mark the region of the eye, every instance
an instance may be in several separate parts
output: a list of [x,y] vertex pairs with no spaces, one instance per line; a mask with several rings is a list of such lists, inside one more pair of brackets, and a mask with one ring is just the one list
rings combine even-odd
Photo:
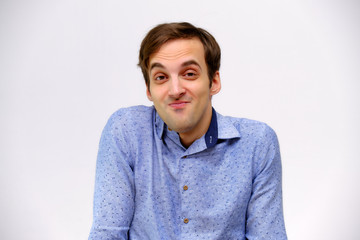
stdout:
[[159,82],[163,81],[167,79],[167,76],[165,74],[159,73],[160,74],[155,74],[153,78],[154,78],[154,80]]
[[198,78],[198,74],[197,71],[190,69],[191,70],[186,70],[183,75],[184,78],[190,80],[194,80]]

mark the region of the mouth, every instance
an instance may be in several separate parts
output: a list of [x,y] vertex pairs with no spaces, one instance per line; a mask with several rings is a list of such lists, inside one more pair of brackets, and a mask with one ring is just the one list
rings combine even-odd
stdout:
[[174,109],[181,109],[185,107],[189,102],[185,101],[177,101],[170,103],[169,106]]

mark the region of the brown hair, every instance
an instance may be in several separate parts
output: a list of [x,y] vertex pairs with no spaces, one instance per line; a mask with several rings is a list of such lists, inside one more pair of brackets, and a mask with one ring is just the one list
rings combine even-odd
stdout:
[[148,33],[142,41],[139,53],[139,61],[138,65],[141,68],[147,87],[149,87],[150,81],[148,73],[150,55],[154,53],[165,43],[170,40],[181,39],[185,39],[198,38],[202,43],[204,47],[205,59],[207,65],[208,71],[208,76],[210,80],[210,88],[212,83],[212,79],[220,67],[221,51],[219,46],[214,37],[210,33],[203,29],[196,27],[189,23],[185,22],[178,23],[167,23],[158,25],[149,31]]

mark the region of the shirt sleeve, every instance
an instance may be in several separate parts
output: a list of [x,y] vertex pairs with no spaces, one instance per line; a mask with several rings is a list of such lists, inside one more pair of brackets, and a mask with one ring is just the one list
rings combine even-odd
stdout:
[[88,240],[119,240],[128,239],[128,232],[133,217],[134,209],[134,184],[133,167],[131,166],[128,145],[126,141],[127,138],[124,133],[125,126],[118,123],[116,125],[111,117],[103,131],[100,142],[96,166],[96,173],[94,199],[93,218],[93,223]]
[[266,126],[263,136],[258,142],[255,152],[254,159],[255,164],[253,182],[253,188],[247,211],[246,236],[248,240],[258,240],[262,239],[267,240],[287,240],[284,222],[282,200],[282,179],[281,160],[278,141],[275,132],[270,127]]

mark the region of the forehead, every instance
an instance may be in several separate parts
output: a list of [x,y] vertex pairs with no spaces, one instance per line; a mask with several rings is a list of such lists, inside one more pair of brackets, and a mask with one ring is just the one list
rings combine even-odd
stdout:
[[204,48],[202,42],[197,38],[193,38],[191,39],[179,39],[171,40],[162,45],[159,50],[150,55],[149,62],[150,67],[153,63],[160,62],[165,62],[182,60],[186,61],[190,58],[201,63],[205,63]]

